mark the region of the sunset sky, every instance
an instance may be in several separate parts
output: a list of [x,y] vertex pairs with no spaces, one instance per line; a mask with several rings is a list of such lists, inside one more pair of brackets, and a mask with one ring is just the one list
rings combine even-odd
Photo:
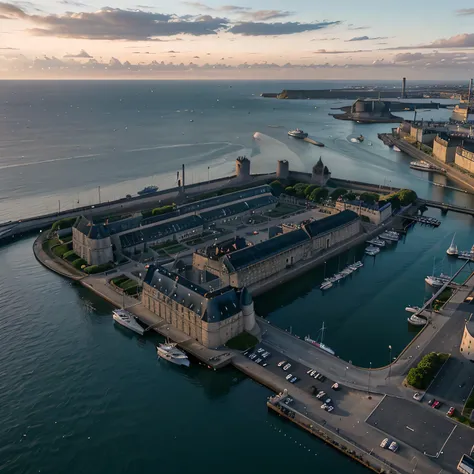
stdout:
[[336,2],[319,1],[247,0],[231,5],[221,0],[214,0],[204,3],[191,1],[161,2],[139,5],[127,0],[116,0],[108,6],[93,1],[59,0],[39,0],[8,3],[0,2],[0,78],[95,77],[115,78],[136,77],[191,79],[195,78],[328,79],[390,79],[406,75],[413,79],[467,79],[474,75],[474,6],[472,0],[458,0],[454,2],[435,0],[428,2],[400,0],[396,3],[379,0],[340,0]]

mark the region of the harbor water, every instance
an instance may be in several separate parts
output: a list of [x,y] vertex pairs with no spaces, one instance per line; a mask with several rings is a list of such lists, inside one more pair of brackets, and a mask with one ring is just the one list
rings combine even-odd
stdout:
[[[31,237],[0,248],[0,425],[0,470],[5,473],[146,473],[162,470],[170,474],[179,474],[191,469],[198,474],[221,468],[227,473],[284,470],[363,473],[365,469],[267,411],[265,403],[270,392],[231,368],[214,372],[194,361],[188,370],[157,359],[155,348],[160,336],[140,337],[112,324],[111,306],[84,289],[46,270],[33,258]],[[16,219],[64,206],[97,201],[98,185],[104,200],[125,195],[152,183],[163,187],[182,162],[189,166],[188,181],[216,177],[218,172],[231,172],[236,154],[252,155],[253,171],[275,169],[275,159],[289,156],[300,169],[308,169],[321,154],[334,176],[414,188],[421,196],[473,206],[471,195],[433,185],[432,180],[454,186],[446,177],[429,175],[409,169],[410,158],[383,147],[375,135],[388,127],[337,121],[326,115],[335,104],[323,101],[275,101],[258,97],[261,91],[278,90],[291,85],[274,83],[116,83],[1,83],[0,102],[5,120],[1,132],[0,183],[0,220]],[[445,256],[455,231],[458,248],[468,250],[473,244],[474,218],[430,209],[427,213],[443,222],[436,230],[416,225],[400,242],[382,250],[375,258],[364,258],[364,267],[327,292],[318,290],[322,279],[363,255],[363,246],[257,299],[256,309],[271,322],[302,336],[315,336],[324,321],[328,329],[324,339],[341,357],[361,365],[385,365],[389,359],[388,345],[392,345],[394,357],[416,332],[406,323],[405,305],[420,305],[429,292],[423,278],[432,273],[434,257],[437,271],[453,272],[461,263]],[[324,149],[286,138],[287,130],[298,126],[326,145]],[[361,145],[350,142],[350,138],[362,134],[367,138]],[[260,141],[253,138],[255,132],[263,133]]]

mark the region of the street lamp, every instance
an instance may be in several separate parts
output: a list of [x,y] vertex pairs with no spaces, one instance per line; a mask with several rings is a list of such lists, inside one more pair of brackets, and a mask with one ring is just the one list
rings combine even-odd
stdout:
[[388,346],[389,350],[389,373],[388,377],[390,381],[391,374],[392,358],[392,346],[390,345]]
[[345,375],[344,377],[347,381],[347,371],[349,368],[347,365],[345,368]]
[[370,398],[370,386],[371,372],[372,362],[369,362],[369,366],[368,381],[368,394]]

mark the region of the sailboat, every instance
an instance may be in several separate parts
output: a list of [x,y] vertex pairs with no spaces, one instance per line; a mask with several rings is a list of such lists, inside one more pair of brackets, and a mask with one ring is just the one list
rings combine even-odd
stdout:
[[316,342],[318,341],[312,339],[309,335],[304,338],[305,342],[307,342],[334,356],[336,354],[335,353],[333,349],[332,349],[328,346],[324,344],[323,343],[324,332],[326,328],[324,323],[324,321],[321,329],[320,330],[321,334],[320,341],[322,342]]
[[454,242],[456,233],[454,234],[450,245],[446,252],[448,255],[453,256],[457,256],[458,254],[458,249]]

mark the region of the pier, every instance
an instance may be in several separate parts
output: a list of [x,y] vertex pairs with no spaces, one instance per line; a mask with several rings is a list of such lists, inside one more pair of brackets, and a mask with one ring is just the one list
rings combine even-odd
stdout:
[[432,227],[437,227],[441,225],[441,222],[437,219],[432,217],[413,215],[414,216],[406,215],[405,215],[401,217],[406,220],[410,220],[418,223]]

